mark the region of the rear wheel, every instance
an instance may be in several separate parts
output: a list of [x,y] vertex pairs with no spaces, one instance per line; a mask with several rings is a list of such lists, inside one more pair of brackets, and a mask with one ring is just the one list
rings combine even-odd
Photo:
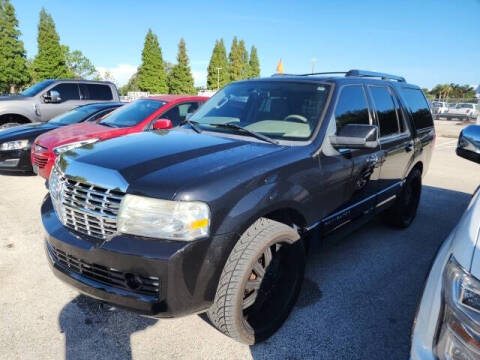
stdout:
[[264,340],[272,335],[285,321],[292,309],[300,291],[303,280],[305,264],[305,251],[302,240],[294,229],[284,224],[265,218],[260,218],[243,234],[233,249],[222,272],[215,298],[214,303],[207,313],[210,320],[218,330],[238,341],[248,344],[253,344]]
[[401,228],[405,228],[409,226],[415,218],[421,194],[422,182],[421,171],[418,169],[413,169],[408,176],[399,195],[398,195],[394,205],[385,212],[384,217],[387,223],[393,226]]

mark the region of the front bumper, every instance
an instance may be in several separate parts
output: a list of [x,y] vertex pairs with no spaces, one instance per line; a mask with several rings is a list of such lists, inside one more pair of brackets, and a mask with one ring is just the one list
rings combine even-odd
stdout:
[[0,151],[0,171],[17,171],[30,172],[32,171],[32,167],[30,159],[30,148],[26,149],[4,151]]
[[[205,311],[212,304],[220,275],[234,239],[233,235],[225,235],[189,242],[184,242],[148,239],[133,236],[119,235],[108,241],[103,241],[78,234],[62,225],[55,213],[49,195],[41,206],[42,220],[47,233],[46,238],[46,251],[52,269],[56,276],[91,297],[146,315],[156,317],[176,317]],[[147,280],[148,286],[131,286],[132,279],[142,284]]]

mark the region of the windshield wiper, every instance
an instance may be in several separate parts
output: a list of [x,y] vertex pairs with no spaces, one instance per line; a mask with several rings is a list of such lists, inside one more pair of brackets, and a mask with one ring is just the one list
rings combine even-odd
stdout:
[[234,123],[221,123],[213,124],[215,123],[211,123],[207,125],[226,128],[244,132],[255,138],[277,145],[279,144],[278,141],[271,138],[267,136],[240,126]]
[[195,132],[200,133],[202,132],[201,128],[198,126],[198,122],[189,120],[190,119],[185,119],[180,123],[180,127],[181,126],[185,124],[191,125],[190,126]]

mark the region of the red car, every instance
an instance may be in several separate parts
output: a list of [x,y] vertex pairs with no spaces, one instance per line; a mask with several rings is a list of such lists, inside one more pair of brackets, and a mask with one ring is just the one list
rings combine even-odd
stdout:
[[71,125],[48,132],[38,137],[32,146],[31,159],[34,171],[41,176],[48,179],[55,160],[60,153],[91,143],[138,132],[155,129],[167,129],[178,125],[185,120],[187,115],[197,110],[209,98],[198,96],[172,95],[165,95],[139,99],[116,110],[96,122],[90,122]]

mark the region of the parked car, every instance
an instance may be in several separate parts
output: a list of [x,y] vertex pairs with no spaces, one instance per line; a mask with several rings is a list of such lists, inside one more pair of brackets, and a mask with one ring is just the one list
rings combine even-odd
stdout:
[[455,118],[461,120],[472,120],[477,118],[478,112],[477,104],[469,103],[459,103],[454,106],[450,108],[445,112],[439,116],[449,119],[453,119]]
[[[480,186],[475,193],[468,207],[455,228],[440,247],[432,266],[427,279],[412,330],[412,336],[411,359],[417,360],[436,359],[457,359],[474,360],[480,358],[480,209]],[[480,125],[470,125],[461,132],[458,143],[457,154],[462,157],[480,163]]]
[[252,344],[266,339],[282,325],[294,305],[302,284],[305,264],[305,247],[309,231],[316,229],[322,237],[359,224],[385,211],[384,221],[401,228],[408,227],[414,219],[421,194],[422,178],[429,167],[435,133],[428,103],[421,89],[398,76],[355,70],[336,76],[280,76],[231,83],[218,92],[182,126],[167,132],[151,131],[110,140],[64,153],[57,160],[49,182],[50,195],[43,202],[41,212],[46,233],[46,247],[49,261],[55,274],[87,295],[154,317],[173,317],[206,311],[212,324],[225,334],[243,343]]
[[88,144],[124,135],[153,129],[170,128],[178,125],[185,120],[187,114],[191,114],[209,98],[202,97],[179,95],[165,95],[139,99],[113,112],[98,122],[92,122],[77,124],[54,130],[38,137],[35,141],[35,147],[31,154],[31,160],[34,171],[44,178],[48,179],[57,154]]
[[434,117],[443,114],[448,111],[448,105],[446,102],[440,101],[432,101],[431,106]]
[[14,126],[22,124],[41,122],[45,122],[60,114],[73,109],[81,105],[97,102],[119,102],[119,96],[116,86],[112,82],[77,80],[44,80],[28,88],[18,95],[14,96],[0,96],[0,128]]
[[60,115],[52,119],[46,123],[39,123],[27,124],[4,129],[0,129],[0,170],[5,171],[12,171],[33,172],[31,160],[31,147],[35,139],[40,135],[52,130],[69,125],[86,121],[91,122],[99,119],[124,104],[117,102],[108,102],[106,103],[97,103],[80,106],[70,111]]

